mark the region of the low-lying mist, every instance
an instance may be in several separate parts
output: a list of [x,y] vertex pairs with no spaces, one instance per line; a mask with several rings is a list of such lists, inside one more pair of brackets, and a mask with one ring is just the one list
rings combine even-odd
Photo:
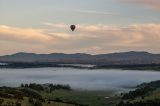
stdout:
[[111,70],[105,69],[96,69],[92,70],[86,69],[63,68],[31,68],[29,69],[0,69],[0,86],[18,86],[22,83],[37,83],[42,84],[46,83],[61,84],[69,84],[73,89],[86,90],[122,90],[130,88],[135,86],[144,82],[148,82],[156,80],[160,80],[160,72],[150,71],[138,71],[132,70],[134,71],[128,70],[119,70],[109,69]]

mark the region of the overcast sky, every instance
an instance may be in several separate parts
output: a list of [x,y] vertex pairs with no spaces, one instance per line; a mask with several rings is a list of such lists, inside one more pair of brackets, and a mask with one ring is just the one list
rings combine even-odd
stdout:
[[[160,0],[0,0],[0,55],[16,53],[17,52],[23,52],[46,53],[60,52],[67,53],[83,53],[98,54],[115,52],[130,51],[146,51],[154,53],[160,53],[160,48],[159,44],[160,40]],[[73,32],[68,28],[72,24],[77,24],[77,29]]]

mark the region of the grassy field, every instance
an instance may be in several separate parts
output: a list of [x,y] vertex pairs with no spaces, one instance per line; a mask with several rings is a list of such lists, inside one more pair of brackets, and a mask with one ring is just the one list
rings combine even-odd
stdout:
[[64,102],[70,102],[77,103],[89,106],[115,106],[115,104],[117,104],[120,100],[120,98],[116,96],[113,96],[114,91],[73,91],[75,90],[71,91],[61,90],[57,90],[55,91],[51,92],[53,93],[48,93],[42,92],[42,95],[47,99],[52,100],[56,100],[56,99],[60,100]]
[[[36,89],[39,89],[37,90],[35,90],[35,84],[33,87],[34,89],[32,89],[28,87],[20,87],[16,88],[2,87],[0,89],[0,101],[3,100],[3,102],[0,102],[0,106],[6,105],[13,106],[41,106],[41,105],[36,105],[34,104],[38,101],[40,101],[42,105],[42,106],[114,106],[118,103],[119,103],[120,99],[118,96],[114,96],[115,91],[85,91],[73,90],[59,89],[51,91],[48,91],[48,88],[43,90],[39,90],[42,87],[36,85]],[[20,103],[22,105],[16,105],[16,103]],[[28,101],[32,98],[32,102]],[[18,98],[17,96],[18,94]]]

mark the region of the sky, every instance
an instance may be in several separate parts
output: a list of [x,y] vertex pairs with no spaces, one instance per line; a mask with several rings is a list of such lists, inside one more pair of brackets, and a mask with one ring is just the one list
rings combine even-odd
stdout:
[[[117,52],[136,51],[145,51],[153,53],[160,53],[160,48],[159,44],[160,40],[160,0],[0,0],[0,55],[4,55],[9,54],[20,52],[45,53],[79,53],[100,54]],[[76,29],[73,33],[70,29],[70,25],[76,24]]]

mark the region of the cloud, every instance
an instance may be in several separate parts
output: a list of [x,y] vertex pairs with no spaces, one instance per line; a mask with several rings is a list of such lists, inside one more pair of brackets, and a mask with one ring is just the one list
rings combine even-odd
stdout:
[[26,28],[11,27],[11,26],[0,25],[0,40],[9,40],[17,42],[17,41],[22,42],[26,43],[24,42],[30,43],[28,42],[40,43],[44,43],[54,39],[51,38],[53,37],[48,36],[50,35],[45,34],[44,30],[40,29]]
[[100,25],[88,25],[82,24],[77,26],[76,31],[72,32],[67,24],[57,24],[47,23],[45,27],[43,29],[25,28],[21,28],[6,26],[0,26],[0,52],[2,53],[1,51],[25,51],[30,52],[45,53],[58,52],[71,53],[84,52],[93,54],[113,52],[128,51],[132,50],[139,51],[160,52],[159,41],[160,43],[160,24],[134,24],[123,27],[119,26],[105,25],[98,24]]
[[149,8],[157,10],[160,10],[160,0],[122,0],[129,3],[133,3],[143,5]]
[[50,27],[59,28],[67,28],[68,26],[67,25],[62,23],[58,24],[55,24],[47,22],[42,24],[46,25]]
[[[58,47],[58,44],[61,48],[59,49],[62,53],[64,49],[65,50],[68,52],[72,52],[77,51],[82,52],[97,53],[95,52],[103,53],[115,51],[122,51],[137,50],[141,50],[155,52],[160,52],[159,49],[158,45],[160,41],[160,24],[134,24],[127,26],[123,27],[119,26],[101,25],[85,25],[81,24],[83,25],[77,25],[77,28],[75,32],[71,32],[69,28],[69,26],[64,28],[64,30],[68,30],[64,33],[54,33],[53,36],[58,36],[58,41],[56,45],[53,46]],[[52,25],[51,29],[57,28],[58,24],[57,25],[56,27],[54,24],[54,28]],[[98,47],[98,51],[97,49]]]

